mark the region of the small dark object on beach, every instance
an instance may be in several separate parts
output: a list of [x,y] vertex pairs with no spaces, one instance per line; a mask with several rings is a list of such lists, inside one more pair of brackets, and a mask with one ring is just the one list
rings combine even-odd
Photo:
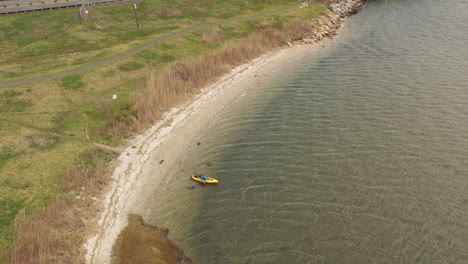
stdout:
[[198,146],[202,143],[198,142],[197,145]]
[[161,164],[165,161],[163,160],[162,160],[158,163]]
[[190,186],[186,187],[187,189],[192,190],[196,187],[194,186]]
[[213,166],[212,165],[212,163],[210,162],[208,162],[206,163],[207,167]]

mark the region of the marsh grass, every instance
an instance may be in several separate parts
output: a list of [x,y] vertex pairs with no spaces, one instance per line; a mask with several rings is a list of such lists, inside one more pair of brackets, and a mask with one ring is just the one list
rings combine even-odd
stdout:
[[[219,50],[209,53],[194,61],[180,61],[172,64],[169,70],[165,72],[155,72],[151,73],[148,83],[140,89],[140,93],[136,98],[134,102],[134,107],[138,114],[137,124],[140,126],[146,127],[158,120],[163,112],[196,93],[203,87],[225,74],[234,67],[244,63],[267,52],[282,46],[289,40],[299,38],[311,30],[311,23],[299,21],[279,29],[266,29],[232,43],[224,44]],[[205,37],[210,40],[214,38],[212,32],[208,32]],[[118,131],[119,127],[115,126],[116,131],[111,134],[119,135],[123,131]]]
[[11,264],[19,264],[84,263],[83,254],[81,254],[80,246],[83,236],[83,227],[85,219],[91,212],[85,212],[82,208],[87,208],[93,202],[88,198],[103,187],[109,180],[109,169],[106,164],[115,156],[111,153],[96,148],[84,154],[79,165],[74,169],[70,169],[63,180],[62,191],[71,194],[60,196],[53,202],[34,212],[23,211],[16,216],[15,236],[11,259]]
[[20,213],[16,218],[16,226],[15,247],[12,253],[11,264],[38,264],[61,263],[83,263],[82,257],[78,254],[71,254],[70,250],[77,241],[73,241],[79,238],[79,233],[75,233],[75,230],[79,230],[83,225],[78,214],[73,214],[69,207],[67,200],[62,198],[50,205],[31,214]]

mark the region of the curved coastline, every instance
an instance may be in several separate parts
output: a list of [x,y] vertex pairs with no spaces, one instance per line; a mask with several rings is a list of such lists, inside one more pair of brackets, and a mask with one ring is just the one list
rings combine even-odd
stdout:
[[[345,0],[332,6],[331,10],[322,16],[319,20],[316,28],[312,30],[310,35],[293,43],[288,43],[288,47],[266,54],[246,64],[237,67],[213,84],[203,89],[201,93],[195,97],[193,101],[179,106],[164,114],[164,118],[143,134],[128,141],[129,146],[118,158],[119,163],[112,176],[113,180],[109,187],[107,192],[100,202],[101,211],[96,226],[90,228],[88,238],[85,245],[87,263],[110,263],[112,255],[112,249],[119,233],[124,229],[128,222],[127,214],[139,214],[144,215],[149,206],[141,202],[143,196],[156,188],[163,188],[184,156],[191,144],[217,114],[242,95],[257,84],[260,79],[273,71],[320,47],[319,45],[302,45],[320,42],[333,37],[342,25],[344,16],[353,14],[361,7],[364,2],[360,0]],[[150,161],[164,161],[154,163]]]

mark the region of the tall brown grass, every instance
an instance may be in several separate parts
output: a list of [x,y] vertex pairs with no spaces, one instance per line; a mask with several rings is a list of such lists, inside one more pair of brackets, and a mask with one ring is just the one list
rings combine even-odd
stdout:
[[73,263],[83,263],[83,259],[80,256],[79,252],[72,252],[79,249],[73,244],[77,244],[75,240],[79,239],[79,234],[72,232],[80,229],[82,224],[77,215],[73,215],[73,211],[69,210],[68,206],[62,199],[43,209],[42,209],[31,215],[22,214],[17,216],[16,227],[15,245],[11,259],[11,264],[28,264]]
[[79,190],[84,188],[85,190],[91,188],[95,188],[99,186],[103,186],[108,180],[108,175],[107,170],[103,162],[99,162],[94,168],[87,168],[81,169],[73,168],[69,170],[64,179],[62,187],[62,190],[67,191]]
[[[73,264],[84,263],[83,255],[80,249],[83,237],[83,219],[87,217],[91,212],[89,207],[93,200],[88,198],[106,184],[109,178],[108,170],[99,155],[104,155],[101,150],[95,149],[85,154],[83,158],[86,161],[77,168],[70,169],[64,179],[62,190],[70,193],[70,195],[57,198],[57,200],[51,204],[30,214],[23,213],[17,216],[15,223],[15,239],[11,259],[11,264],[43,264],[60,263]],[[86,211],[82,208],[88,208]]]
[[218,50],[207,54],[195,61],[181,62],[177,62],[172,65],[168,71],[162,73],[158,72],[153,72],[150,77],[147,85],[141,88],[134,102],[134,107],[138,113],[137,122],[139,127],[146,127],[152,124],[161,117],[162,113],[172,107],[196,93],[203,87],[230,71],[234,67],[247,62],[267,52],[285,45],[288,41],[298,39],[310,32],[312,27],[310,23],[301,21],[284,27],[281,29],[266,29],[255,33],[234,43],[225,44]]
[[203,33],[202,37],[200,42],[207,44],[217,44],[221,42],[222,42],[223,38],[222,34],[221,34],[217,31],[212,30],[212,31],[207,32]]

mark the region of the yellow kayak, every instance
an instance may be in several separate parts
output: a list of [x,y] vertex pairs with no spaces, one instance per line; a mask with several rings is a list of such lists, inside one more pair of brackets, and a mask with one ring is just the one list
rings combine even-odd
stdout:
[[199,175],[192,175],[191,178],[192,179],[198,182],[203,183],[217,184],[219,181],[216,179],[210,177]]

